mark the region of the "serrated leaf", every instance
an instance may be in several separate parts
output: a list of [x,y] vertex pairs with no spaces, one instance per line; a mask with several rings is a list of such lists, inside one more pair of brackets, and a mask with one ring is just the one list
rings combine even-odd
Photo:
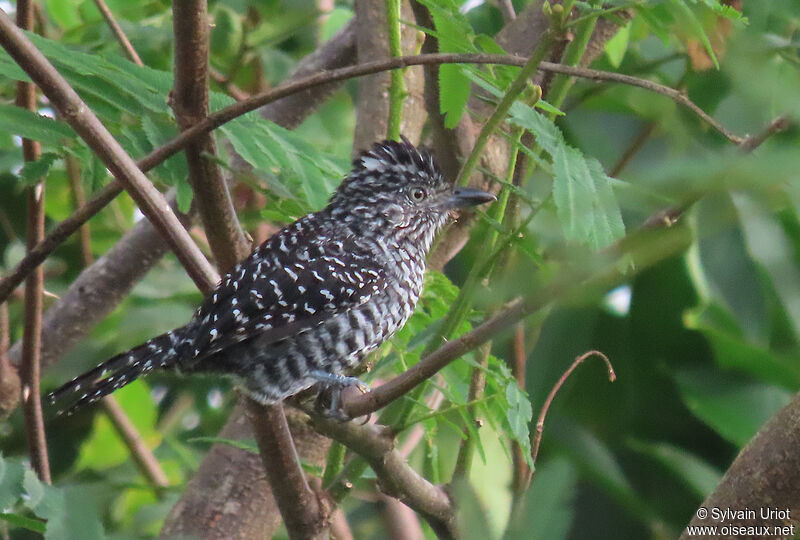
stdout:
[[20,137],[38,141],[51,146],[60,146],[67,140],[73,139],[77,136],[72,129],[64,123],[32,112],[20,107],[7,105],[0,105],[0,131],[20,136]]
[[439,92],[441,112],[445,115],[445,128],[452,129],[457,125],[464,111],[468,101],[470,93],[470,81],[463,73],[460,66],[453,64],[445,64],[440,66],[439,71],[439,76],[440,92]]
[[532,419],[533,413],[530,401],[527,396],[519,387],[515,381],[512,381],[507,384],[505,394],[508,407],[506,414],[507,419],[514,440],[518,442],[523,449],[523,455],[529,466],[533,466],[530,453],[530,438],[529,425]]
[[62,156],[51,152],[44,152],[37,160],[26,162],[20,171],[19,178],[24,185],[32,185],[42,180],[47,174],[53,163]]
[[597,161],[591,158],[587,159],[576,149],[562,145],[553,156],[554,181],[553,193],[558,215],[568,239],[587,244],[596,249],[604,248],[624,235],[624,227],[619,209],[608,178]]

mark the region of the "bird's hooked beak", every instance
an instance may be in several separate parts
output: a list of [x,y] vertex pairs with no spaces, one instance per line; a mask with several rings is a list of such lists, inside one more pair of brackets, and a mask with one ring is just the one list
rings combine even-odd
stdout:
[[488,192],[476,189],[459,187],[453,190],[452,194],[447,199],[446,204],[449,208],[454,209],[466,207],[475,206],[496,200],[496,196]]

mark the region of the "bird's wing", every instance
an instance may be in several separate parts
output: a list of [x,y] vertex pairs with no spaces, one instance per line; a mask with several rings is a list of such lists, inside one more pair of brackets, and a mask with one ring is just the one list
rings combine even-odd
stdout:
[[180,347],[180,356],[189,365],[258,335],[261,346],[272,343],[315,327],[333,315],[359,306],[384,290],[386,283],[383,269],[373,255],[361,247],[357,238],[328,241],[316,234],[313,214],[289,226],[272,237],[229,273],[206,299],[189,324],[188,339]]

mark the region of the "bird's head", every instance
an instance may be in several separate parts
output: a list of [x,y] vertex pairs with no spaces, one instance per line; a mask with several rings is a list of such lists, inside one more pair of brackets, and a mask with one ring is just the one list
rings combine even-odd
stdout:
[[334,216],[351,222],[377,220],[380,226],[388,226],[397,229],[413,229],[427,236],[434,233],[447,221],[453,210],[485,203],[495,199],[495,195],[479,190],[455,187],[444,178],[427,151],[416,148],[403,136],[401,142],[387,140],[374,145],[354,160],[354,168],[332,196],[329,207]]

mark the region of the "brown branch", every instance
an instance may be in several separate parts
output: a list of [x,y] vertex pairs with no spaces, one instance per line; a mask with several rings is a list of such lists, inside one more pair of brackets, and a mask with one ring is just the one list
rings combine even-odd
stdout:
[[[792,523],[796,523],[796,517],[800,512],[800,466],[800,392],[793,397],[791,402],[774,415],[744,447],[728,469],[717,487],[703,502],[701,508],[707,511],[727,508],[737,510],[752,508],[769,508],[788,509]],[[785,526],[790,524],[788,520],[766,519],[759,511],[755,511],[751,520],[745,512],[738,512],[725,521],[725,525],[734,527]],[[709,518],[709,514],[696,511],[688,525],[697,526],[722,524]],[[679,540],[688,540],[699,536],[690,536],[685,529]],[[786,536],[779,534],[773,537],[790,537],[788,530]],[[743,537],[731,535],[725,538]]]
[[[561,376],[549,392],[540,410],[532,437],[531,459],[535,466],[539,450],[543,432],[545,419],[551,405],[556,395],[569,377],[579,365],[583,363],[587,358],[595,356],[600,358],[605,362],[608,372],[609,382],[615,382],[616,376],[612,364],[605,354],[596,350],[592,350],[577,357],[570,366]],[[531,475],[535,469],[531,469]]]
[[173,212],[169,208],[163,196],[149,181],[135,163],[76,93],[43,55],[13,23],[4,11],[0,10],[0,44],[39,87],[53,106],[104,163],[112,173],[125,187],[145,215],[165,237],[181,263],[201,290],[208,291],[218,282],[218,276],[184,229]]
[[[525,64],[525,58],[501,55],[436,53],[396,58],[321,72],[295,79],[280,86],[231,105],[212,114],[139,160],[136,165],[145,173],[174,155],[199,137],[238,117],[268,104],[298,94],[302,94],[310,89],[381,71],[419,65],[434,65],[450,63],[498,64],[518,66]],[[116,180],[95,195],[88,204],[54,229],[43,242],[19,263],[9,275],[0,282],[0,302],[5,301],[17,285],[63,241],[123,190]],[[692,110],[729,140],[737,144],[746,140],[729,132],[720,126],[705,113],[697,113],[700,109],[677,90],[635,77],[585,68],[564,66],[543,62],[539,65],[540,71],[550,71],[600,81],[628,84],[650,90],[667,96]],[[289,114],[282,113],[287,121],[294,121]],[[279,119],[280,115],[275,115],[274,121],[282,125]]]
[[283,410],[282,403],[264,406],[246,398],[247,412],[254,430],[263,465],[282,517],[291,538],[306,539],[327,538],[325,523],[328,511],[309,486],[304,475]]
[[[189,170],[189,179],[206,235],[220,271],[227,272],[250,253],[250,244],[245,238],[235,213],[231,197],[220,168],[214,160],[216,147],[212,134],[206,133],[190,143],[185,149]],[[209,30],[207,4],[205,0],[186,0],[173,4],[173,17],[175,44],[174,86],[170,101],[180,128],[185,130],[206,118],[208,111],[208,72]]]
[[32,249],[27,252],[25,256],[14,268],[11,273],[0,281],[0,303],[4,303],[20,283],[66,240],[77,230],[122,192],[122,188],[119,182],[114,181],[102,188],[84,205],[80,207],[67,218],[61,222],[40,242]]
[[128,417],[124,410],[112,396],[107,396],[101,402],[104,410],[108,416],[117,432],[122,438],[132,455],[134,462],[150,484],[158,490],[169,487],[169,481],[160,464],[146,444],[138,431]]
[[738,145],[743,152],[747,153],[751,152],[757,148],[770,137],[775,134],[779,133],[788,129],[792,122],[787,116],[779,116],[758,134],[746,138]]
[[[43,344],[42,367],[48,367],[86,336],[92,327],[107,316],[131,290],[134,286],[168,250],[168,246],[149,221],[141,220],[108,251],[74,280],[56,303],[48,309],[44,316],[42,340]],[[19,365],[21,345],[15,344],[8,353],[13,364]],[[189,223],[188,217],[183,217],[185,223]],[[173,198],[171,204],[176,205]]]
[[393,437],[386,427],[374,424],[360,425],[354,422],[343,423],[314,415],[310,419],[310,423],[317,431],[340,442],[365,459],[376,474],[381,490],[403,502],[420,514],[429,524],[439,538],[456,538],[454,509],[449,497],[442,488],[429,482],[406,463],[405,459],[394,449]]
[[[81,179],[79,165],[76,158],[72,155],[65,156],[65,165],[67,176],[71,191],[75,208],[79,209],[86,206],[86,197],[84,188]],[[79,240],[84,266],[89,266],[94,262],[94,258],[91,247],[91,231],[87,222],[79,230]],[[37,246],[41,245],[44,239],[37,244]]]
[[340,507],[333,510],[329,519],[330,525],[330,532],[332,540],[355,540],[344,512]]
[[112,13],[104,1],[105,0],[93,0],[96,6],[100,12],[125,53],[132,62],[139,66],[144,66],[136,51],[116,21]]
[[[306,481],[281,404],[263,406],[246,399],[248,411],[269,483],[291,538],[315,538],[324,536],[325,513]],[[217,164],[206,155],[216,156],[216,148],[212,135],[206,134],[186,147],[186,155],[189,167],[189,178],[207,238],[221,271],[227,271],[249,254],[250,248],[237,219],[229,191]],[[208,116],[208,69],[209,35],[207,5],[205,0],[187,0],[173,4],[175,47],[175,80],[171,103],[181,129],[185,130]]]
[[[25,286],[24,322],[21,369],[20,371],[25,430],[31,466],[41,480],[49,484],[51,480],[46,437],[40,398],[40,371],[44,276],[41,266],[27,277]],[[40,181],[28,188],[27,205],[26,248],[31,250],[44,236],[45,211],[44,200],[44,182]],[[17,82],[16,105],[34,113],[37,109],[35,86],[28,82]],[[34,23],[33,2],[29,0],[20,0],[17,4],[17,23],[20,27],[32,31]],[[30,162],[37,160],[41,154],[41,145],[36,141],[23,138],[22,145],[24,160]],[[19,31],[17,27],[9,21],[14,30]]]
[[381,495],[378,502],[380,509],[380,513],[389,537],[393,540],[424,540],[425,537],[421,525],[417,516],[411,508],[402,502],[395,498],[387,495]]

